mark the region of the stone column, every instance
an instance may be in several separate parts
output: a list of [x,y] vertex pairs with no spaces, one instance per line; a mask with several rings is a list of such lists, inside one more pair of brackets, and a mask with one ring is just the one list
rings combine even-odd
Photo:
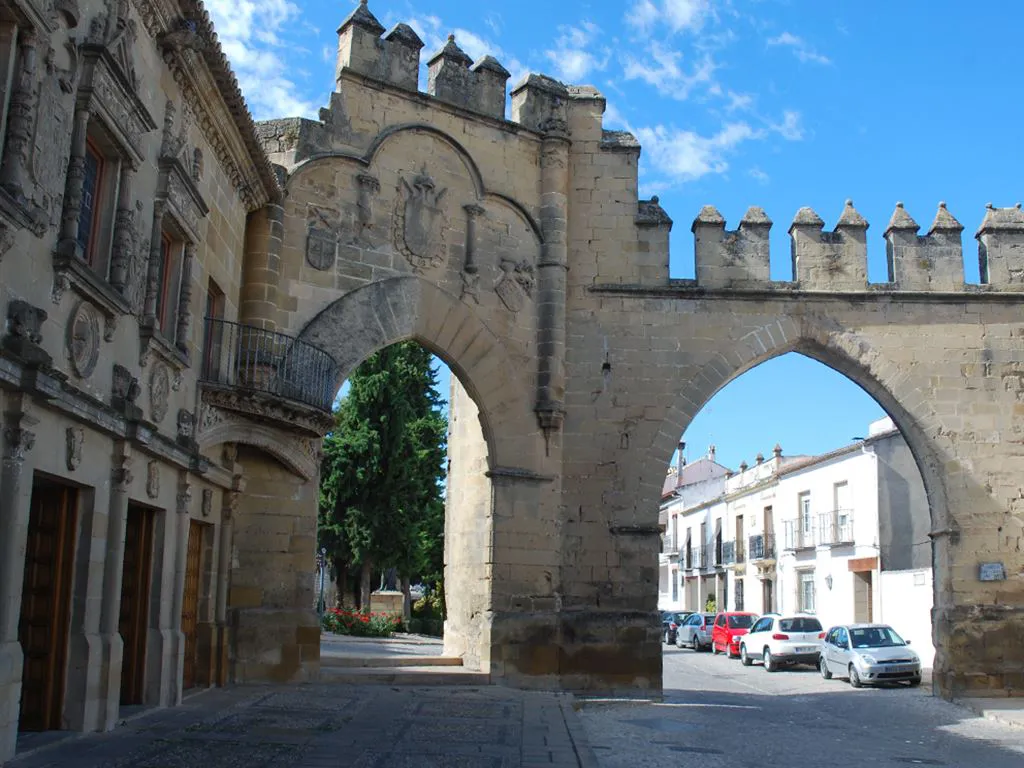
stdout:
[[24,559],[28,530],[32,484],[32,465],[26,459],[35,442],[35,434],[28,429],[35,421],[23,412],[9,412],[5,417],[3,432],[3,455],[0,473],[0,586],[0,763],[12,758],[15,752],[20,708],[23,656],[18,636],[24,571]]
[[227,623],[227,603],[230,584],[231,557],[233,533],[233,518],[238,506],[239,494],[237,490],[223,492],[223,499],[219,539],[215,612],[215,621],[217,629],[216,651],[216,685],[223,686],[228,682],[228,665],[229,631]]
[[281,249],[283,234],[284,208],[275,200],[263,208],[250,214],[246,229],[239,322],[272,331],[277,329],[278,295],[281,267]]
[[112,287],[123,293],[126,286],[129,266],[132,255],[134,232],[134,212],[133,183],[135,170],[128,161],[122,163],[119,179],[117,212],[114,225],[113,242],[109,280]]
[[177,324],[174,337],[176,345],[183,353],[188,351],[188,336],[191,325],[191,319],[192,275],[196,252],[196,245],[190,242],[185,244],[183,257],[177,314]]
[[38,90],[36,86],[36,55],[37,41],[34,33],[28,32],[18,40],[18,62],[16,68],[16,77],[8,108],[8,121],[3,165],[0,171],[0,183],[18,199],[28,198],[27,192],[30,182],[29,163],[32,150],[31,145],[38,103]]
[[564,120],[548,120],[541,148],[541,226],[544,243],[538,270],[538,372],[536,409],[540,424],[547,436],[560,430],[564,413],[565,381],[564,358],[565,354],[568,193],[569,185],[569,142],[567,125]]
[[153,212],[152,236],[150,242],[150,250],[147,266],[143,312],[143,319],[151,328],[155,328],[158,323],[156,316],[163,263],[162,254],[162,222],[166,207],[166,201],[158,198],[154,201]]
[[64,257],[82,257],[78,240],[78,227],[83,193],[88,127],[90,116],[89,110],[78,108],[75,113],[68,168],[65,186],[64,201],[60,233],[59,250]]
[[119,633],[119,626],[126,525],[129,500],[129,487],[133,477],[130,470],[131,453],[130,444],[120,443],[115,449],[111,481],[106,553],[100,623],[100,635],[102,662],[102,685],[98,729],[104,731],[111,730],[116,724],[119,712],[123,655],[123,639]]
[[187,481],[187,475],[182,475],[178,488],[176,499],[176,521],[175,578],[171,611],[171,619],[172,635],[175,639],[171,675],[172,705],[180,704],[182,696],[185,639],[181,627],[187,560],[192,487]]

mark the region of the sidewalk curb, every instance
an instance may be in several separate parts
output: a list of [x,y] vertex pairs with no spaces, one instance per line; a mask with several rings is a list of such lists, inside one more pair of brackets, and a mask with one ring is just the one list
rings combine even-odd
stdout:
[[590,746],[577,714],[576,699],[572,694],[565,694],[558,697],[564,723],[568,732],[576,754],[579,768],[600,768],[596,755]]
[[1024,701],[1019,699],[1020,703],[1011,715],[985,705],[992,700],[986,699],[978,699],[965,698],[961,699],[955,699],[951,702],[960,707],[971,711],[985,719],[1018,729],[1024,729]]

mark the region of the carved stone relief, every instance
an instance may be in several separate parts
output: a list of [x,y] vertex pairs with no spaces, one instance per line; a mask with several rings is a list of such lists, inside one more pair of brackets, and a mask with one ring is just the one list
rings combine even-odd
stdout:
[[517,261],[505,257],[500,264],[502,274],[495,286],[495,291],[501,300],[510,311],[517,312],[523,308],[527,299],[531,297],[535,283],[534,268],[527,260]]
[[79,427],[68,427],[66,430],[66,466],[69,471],[73,471],[77,469],[80,464],[82,459],[84,439],[84,429]]
[[203,489],[201,501],[201,513],[204,518],[210,516],[212,512],[213,493],[213,489]]
[[331,223],[326,212],[311,205],[308,210],[309,223],[307,231],[306,250],[306,259],[308,264],[315,269],[323,271],[330,269],[335,264],[339,235],[337,226]]
[[380,186],[378,178],[366,173],[359,173],[356,177],[358,188],[357,213],[357,228],[356,237],[357,241],[363,244],[369,244],[371,231],[373,227],[372,199],[379,192]]
[[150,379],[150,409],[152,421],[159,425],[167,414],[170,388],[170,375],[166,364],[160,363],[154,366]]
[[131,375],[131,371],[119,364],[114,364],[113,369],[111,406],[130,419],[138,419],[142,418],[142,412],[136,401],[141,391],[138,379]]
[[75,374],[82,378],[88,378],[94,371],[98,361],[100,340],[99,313],[89,302],[81,301],[69,318],[67,328],[67,346],[71,365]]
[[447,189],[438,190],[435,182],[427,173],[425,167],[411,180],[401,177],[393,219],[393,236],[395,247],[417,272],[444,264],[446,252],[445,238],[447,227],[447,218],[443,204]]
[[151,499],[155,499],[159,496],[160,490],[160,480],[159,465],[157,461],[153,460],[147,464],[147,473],[146,490],[147,496]]

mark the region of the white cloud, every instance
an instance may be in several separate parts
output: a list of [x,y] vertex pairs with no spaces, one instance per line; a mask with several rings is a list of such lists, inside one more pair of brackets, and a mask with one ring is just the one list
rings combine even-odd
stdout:
[[709,174],[723,174],[729,169],[727,156],[745,141],[761,138],[762,134],[743,121],[724,125],[718,132],[710,136],[703,136],[693,131],[667,128],[661,125],[638,129],[637,134],[644,151],[648,155],[657,175],[668,178],[677,183],[695,180]]
[[553,63],[557,77],[569,82],[576,83],[587,77],[591,72],[605,70],[611,53],[606,49],[597,54],[588,49],[600,34],[599,26],[585,20],[574,26],[559,26],[559,35],[555,42],[555,48],[545,51],[545,57]]
[[284,45],[280,35],[300,13],[298,6],[288,0],[207,0],[206,6],[213,19],[221,45],[232,66],[251,111],[256,119],[291,116],[313,116],[317,113],[316,105],[297,96],[300,87],[287,75],[291,71],[279,54]]
[[804,132],[801,115],[798,111],[792,110],[786,110],[783,114],[783,118],[781,123],[775,123],[771,125],[771,129],[779,134],[785,139],[791,141],[798,141],[804,138]]
[[744,93],[739,93],[728,89],[726,96],[730,102],[726,106],[727,111],[743,111],[753,108],[754,97],[750,94]]
[[781,46],[790,48],[795,56],[802,62],[811,62],[826,65],[831,64],[831,60],[826,56],[818,52],[804,40],[798,36],[786,31],[777,36],[766,41],[769,46]]
[[748,174],[762,185],[767,185],[770,181],[770,176],[758,167],[749,168]]
[[660,4],[652,0],[636,0],[625,16],[627,23],[639,32],[646,35],[651,33],[659,22],[663,22],[666,29],[676,33],[685,30],[698,32],[711,12],[711,0],[661,0]]
[[657,88],[662,95],[681,100],[687,99],[694,88],[701,84],[714,89],[714,73],[717,67],[709,54],[705,54],[689,70],[685,69],[683,62],[683,54],[679,51],[667,48],[653,40],[648,47],[648,60],[641,61],[627,55],[624,60],[624,76],[627,80],[640,79]]

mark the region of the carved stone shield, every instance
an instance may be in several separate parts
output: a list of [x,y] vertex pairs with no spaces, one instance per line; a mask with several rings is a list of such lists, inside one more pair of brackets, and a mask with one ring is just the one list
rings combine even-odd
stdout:
[[310,225],[308,230],[306,248],[306,258],[309,265],[318,270],[324,271],[334,266],[338,239],[336,233],[328,229]]
[[447,189],[438,190],[435,183],[424,169],[410,181],[402,177],[395,211],[394,232],[395,247],[417,271],[439,266],[444,262],[445,249],[445,211],[442,203]]

